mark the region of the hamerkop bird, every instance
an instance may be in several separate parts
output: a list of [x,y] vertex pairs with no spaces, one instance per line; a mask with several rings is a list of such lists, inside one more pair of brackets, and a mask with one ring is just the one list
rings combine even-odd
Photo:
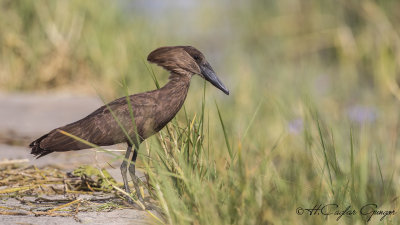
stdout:
[[[137,94],[129,96],[129,103],[126,97],[119,98],[96,110],[84,118],[75,122],[55,129],[46,134],[34,141],[28,146],[32,148],[31,153],[39,158],[51,153],[92,148],[84,143],[59,132],[64,131],[99,146],[106,146],[126,142],[128,145],[124,160],[121,165],[121,172],[126,192],[131,193],[128,185],[127,174],[128,170],[134,184],[138,198],[142,202],[144,202],[139,190],[139,179],[135,174],[135,163],[140,143],[147,138],[161,130],[167,123],[173,119],[182,106],[186,98],[192,76],[198,74],[229,96],[229,91],[218,78],[214,71],[201,52],[195,48],[190,46],[174,46],[159,48],[150,53],[147,59],[149,62],[157,64],[170,72],[169,82],[160,89]],[[123,126],[130,138],[127,137],[112,114],[113,113]],[[131,112],[133,112],[135,124],[132,121]],[[132,157],[130,157],[133,144],[134,148]],[[132,105],[132,111],[128,108]]]

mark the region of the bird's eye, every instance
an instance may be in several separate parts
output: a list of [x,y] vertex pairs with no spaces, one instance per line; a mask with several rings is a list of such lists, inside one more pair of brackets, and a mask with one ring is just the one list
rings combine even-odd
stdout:
[[197,55],[196,55],[193,57],[196,61],[200,59],[201,58]]

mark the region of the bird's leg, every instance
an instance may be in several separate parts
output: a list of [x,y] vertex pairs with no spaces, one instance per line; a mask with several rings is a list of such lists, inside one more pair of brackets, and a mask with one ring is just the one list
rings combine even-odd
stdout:
[[[122,177],[123,179],[125,191],[129,194],[131,193],[128,182],[127,176],[128,162],[130,162],[129,156],[130,156],[132,150],[132,146],[130,145],[128,145],[128,147],[126,151],[126,153],[120,168]],[[130,198],[127,200],[131,202]]]
[[137,155],[137,151],[138,147],[135,147],[133,153],[132,159],[131,161],[128,169],[134,185],[139,202],[140,200],[143,204],[144,202],[144,201],[140,191],[139,186],[140,179],[136,176],[135,171],[135,167]]

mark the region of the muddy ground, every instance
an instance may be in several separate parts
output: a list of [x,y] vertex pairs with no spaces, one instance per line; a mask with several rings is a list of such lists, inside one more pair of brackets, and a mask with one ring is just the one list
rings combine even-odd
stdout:
[[[29,154],[30,150],[27,146],[31,141],[54,128],[77,120],[89,114],[103,103],[96,97],[65,94],[10,94],[0,93],[0,169],[12,163],[16,163],[23,167],[35,166],[40,169],[49,166],[53,166],[66,173],[71,171],[82,165],[87,164],[99,167],[104,167],[118,183],[122,181],[119,169],[120,161],[105,153],[97,153],[93,150],[85,150],[62,153],[54,153],[39,159],[35,159]],[[151,221],[148,213],[134,207],[124,206],[103,210],[78,210],[74,216],[40,215],[18,213],[18,210],[10,210],[16,215],[0,215],[0,224],[123,224],[149,224]],[[25,197],[21,200],[16,197],[2,195],[0,203],[0,211],[7,212],[11,209],[30,210],[38,205],[29,203],[36,201],[35,197]],[[50,198],[60,199],[67,198],[64,194],[48,196]],[[77,194],[75,198],[84,201],[91,197]],[[123,144],[106,148],[109,149],[126,149]],[[4,185],[0,187],[0,191],[9,187]],[[108,200],[94,204],[104,204]],[[52,210],[51,207],[42,211]],[[120,202],[116,204],[124,205]]]

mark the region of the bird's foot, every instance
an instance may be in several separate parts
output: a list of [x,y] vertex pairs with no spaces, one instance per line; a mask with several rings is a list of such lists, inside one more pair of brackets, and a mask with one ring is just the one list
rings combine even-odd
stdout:
[[136,205],[136,204],[132,198],[131,196],[126,196],[125,199],[128,203],[130,205]]
[[140,196],[141,197],[136,200],[133,196],[126,196],[126,202],[127,200],[128,204],[136,207],[139,206],[141,209],[146,210],[150,210],[154,209],[154,208],[153,204],[145,202],[145,200]]

